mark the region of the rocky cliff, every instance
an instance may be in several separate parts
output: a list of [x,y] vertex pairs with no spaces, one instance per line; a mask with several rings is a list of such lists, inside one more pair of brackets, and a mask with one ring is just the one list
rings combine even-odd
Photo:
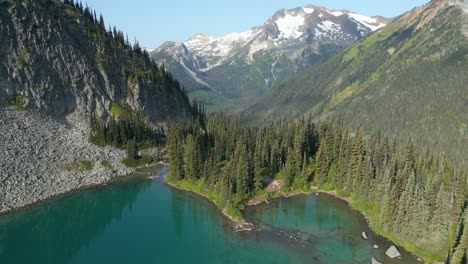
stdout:
[[36,0],[0,0],[0,7],[0,101],[2,105],[11,104],[21,108],[39,109],[55,116],[61,116],[75,111],[84,112],[96,112],[98,116],[105,118],[109,115],[112,103],[129,105],[132,110],[142,112],[154,120],[163,120],[168,118],[188,114],[189,104],[177,81],[150,61],[147,54],[140,49],[137,44],[133,46],[126,40],[122,32],[105,28],[103,17],[98,19],[88,7],[83,7],[70,1]]

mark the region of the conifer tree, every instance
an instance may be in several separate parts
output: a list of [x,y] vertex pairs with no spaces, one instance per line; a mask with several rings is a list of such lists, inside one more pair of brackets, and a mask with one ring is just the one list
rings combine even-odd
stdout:
[[325,183],[327,179],[327,176],[329,167],[327,150],[326,141],[322,140],[319,147],[316,157],[316,162],[317,166],[315,176],[315,181],[319,186]]
[[127,144],[127,158],[131,160],[137,159],[138,157],[138,151],[137,146],[134,140],[129,140]]

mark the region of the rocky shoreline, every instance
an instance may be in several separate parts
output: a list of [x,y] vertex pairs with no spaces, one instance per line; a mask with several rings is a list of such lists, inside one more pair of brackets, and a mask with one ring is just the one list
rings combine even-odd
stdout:
[[124,166],[121,161],[125,156],[125,151],[109,147],[101,148],[88,142],[89,128],[84,114],[74,113],[63,119],[56,119],[40,113],[15,109],[10,107],[0,109],[0,213],[4,213],[30,205],[43,200],[75,190],[97,185],[104,183],[116,177],[126,175],[135,170]]
[[[244,219],[237,219],[230,215],[224,210],[220,209],[221,213],[227,218],[228,218],[233,225],[233,229],[234,228],[236,232],[240,232],[251,231],[258,229],[255,225],[249,222],[248,222]],[[214,201],[204,194],[188,190],[166,180],[164,180],[165,184],[166,184],[170,187],[178,190],[186,192],[190,192],[205,198],[206,199],[213,203],[219,208],[219,206]]]

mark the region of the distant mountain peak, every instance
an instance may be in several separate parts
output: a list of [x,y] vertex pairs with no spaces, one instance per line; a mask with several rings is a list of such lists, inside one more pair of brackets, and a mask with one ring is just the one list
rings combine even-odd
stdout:
[[[199,89],[201,83],[206,83],[205,87],[229,94],[234,101],[239,97],[256,96],[293,75],[330,56],[339,50],[350,45],[371,33],[385,26],[391,20],[380,17],[371,17],[344,10],[339,11],[313,5],[308,5],[291,9],[281,9],[276,12],[267,20],[263,24],[243,32],[232,33],[221,36],[212,36],[205,33],[198,33],[179,45],[163,45],[151,54],[154,60],[159,63],[165,62],[178,79],[189,81],[183,83],[190,91]],[[226,74],[235,76],[226,78]],[[186,47],[187,52],[182,49]]]

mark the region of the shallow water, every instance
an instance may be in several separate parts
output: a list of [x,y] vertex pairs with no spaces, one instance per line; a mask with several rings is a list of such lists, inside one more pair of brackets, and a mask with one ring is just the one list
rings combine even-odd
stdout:
[[[413,256],[404,255],[402,260],[389,262],[380,250],[374,250],[372,241],[386,248],[390,244],[369,232],[364,219],[336,198],[321,196],[303,196],[277,201],[267,206],[263,205],[248,210],[247,215],[263,226],[262,231],[246,233],[237,233],[212,203],[196,195],[168,188],[160,179],[167,174],[167,167],[162,167],[157,173],[159,177],[151,181],[139,179],[129,179],[106,186],[73,194],[40,204],[35,207],[0,217],[0,263],[167,263],[370,263],[371,256],[375,256],[385,263],[416,263]],[[368,231],[370,241],[363,240],[360,236],[361,231]]]

